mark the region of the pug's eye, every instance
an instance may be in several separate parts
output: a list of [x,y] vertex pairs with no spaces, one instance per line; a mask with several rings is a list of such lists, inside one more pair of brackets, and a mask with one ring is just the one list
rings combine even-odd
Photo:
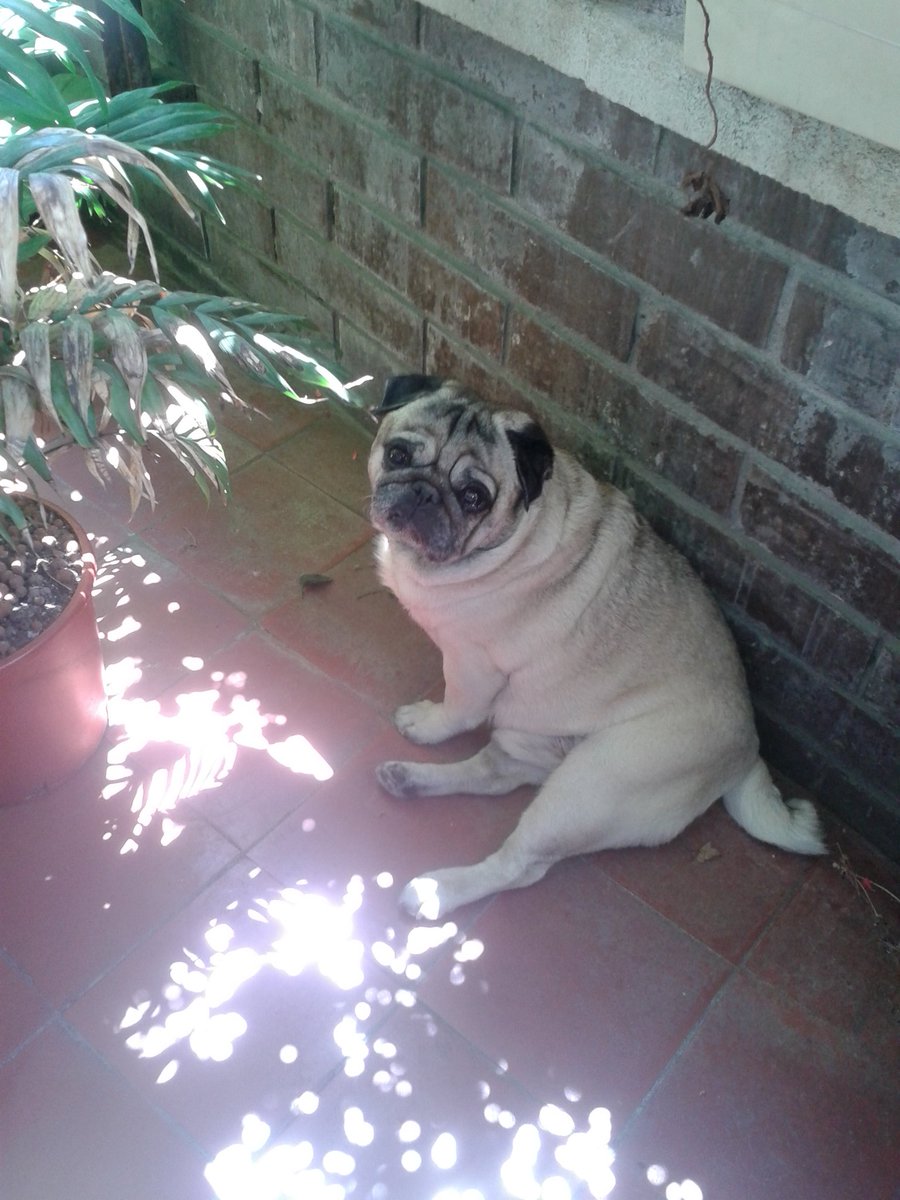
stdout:
[[410,465],[412,457],[410,449],[406,445],[399,443],[395,443],[387,447],[385,458],[387,465],[394,468],[402,468]]
[[490,505],[490,495],[486,487],[480,483],[474,482],[465,486],[458,494],[458,499],[461,507],[465,512],[474,513],[482,511]]

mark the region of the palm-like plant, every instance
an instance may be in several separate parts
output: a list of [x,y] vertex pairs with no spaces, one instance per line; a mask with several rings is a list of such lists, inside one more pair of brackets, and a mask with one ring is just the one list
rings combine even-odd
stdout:
[[[127,480],[133,506],[154,495],[143,454],[153,442],[172,451],[206,492],[228,493],[228,473],[209,401],[240,403],[233,373],[273,386],[299,401],[298,388],[326,389],[346,400],[347,391],[320,357],[320,345],[306,321],[237,299],[162,288],[149,227],[140,207],[136,185],[157,186],[196,220],[197,210],[220,216],[214,192],[247,182],[248,176],[200,152],[194,143],[227,127],[228,119],[210,107],[193,101],[165,102],[164,95],[174,84],[137,89],[109,98],[92,65],[102,23],[93,12],[63,0],[0,0],[0,153],[0,515],[22,529],[25,520],[14,496],[26,489],[29,470],[50,481],[49,453],[62,445],[79,445],[99,479],[115,470]],[[91,252],[85,216],[112,206],[124,212],[130,276],[143,239],[154,278],[140,281],[101,269]],[[153,38],[152,32],[128,0],[105,0],[108,6]]]

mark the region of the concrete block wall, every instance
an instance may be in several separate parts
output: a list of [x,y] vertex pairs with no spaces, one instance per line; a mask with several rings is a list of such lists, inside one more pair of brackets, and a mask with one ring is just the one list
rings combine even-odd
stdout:
[[169,225],[169,246],[187,270],[203,271],[244,294],[306,313],[336,339],[348,374],[372,372],[377,383],[396,369],[453,374],[501,403],[528,407],[597,473],[625,489],[656,528],[685,552],[720,600],[745,657],[765,753],[773,763],[890,852],[900,845],[900,242],[729,161],[713,158],[731,213],[721,226],[681,216],[680,176],[707,161],[698,147],[538,63],[408,0],[146,0],[143,7],[181,73],[196,83],[201,97],[236,114],[236,130],[210,150],[264,176],[260,198],[228,197],[226,228],[207,223],[202,234]]

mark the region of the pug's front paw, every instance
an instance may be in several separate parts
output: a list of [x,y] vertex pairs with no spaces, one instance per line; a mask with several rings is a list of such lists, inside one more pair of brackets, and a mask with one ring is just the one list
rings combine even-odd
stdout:
[[427,700],[400,707],[395,714],[394,722],[397,729],[409,740],[417,744],[429,745],[443,741],[460,731],[464,727],[457,721],[451,721],[448,717],[445,705]]
[[416,920],[433,921],[440,919],[444,914],[445,909],[439,883],[433,876],[423,876],[412,879],[402,891],[399,901],[401,907]]
[[389,761],[376,766],[376,777],[383,788],[391,794],[397,797],[406,797],[416,794],[417,789],[412,769],[413,764],[395,761]]

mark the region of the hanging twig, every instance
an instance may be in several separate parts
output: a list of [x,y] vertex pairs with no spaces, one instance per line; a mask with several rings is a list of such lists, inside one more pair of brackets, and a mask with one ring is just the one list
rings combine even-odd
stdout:
[[[681,209],[683,215],[705,219],[714,214],[715,224],[720,224],[726,217],[730,204],[729,198],[722,190],[715,178],[712,166],[698,170],[685,171],[680,187],[694,192],[691,198]],[[716,141],[718,134],[718,115],[711,93],[714,64],[713,55],[709,39],[710,19],[704,0],[697,0],[704,16],[704,31],[703,42],[708,66],[704,90],[706,98],[713,120],[713,133],[703,149],[710,150]]]
[[704,148],[708,150],[712,148],[717,139],[718,129],[718,118],[716,108],[711,96],[711,88],[714,66],[714,61],[709,39],[710,25],[710,17],[707,9],[704,0],[697,0],[704,16],[704,32],[703,43],[706,54],[708,65],[704,91],[713,119],[713,130],[712,135]]

